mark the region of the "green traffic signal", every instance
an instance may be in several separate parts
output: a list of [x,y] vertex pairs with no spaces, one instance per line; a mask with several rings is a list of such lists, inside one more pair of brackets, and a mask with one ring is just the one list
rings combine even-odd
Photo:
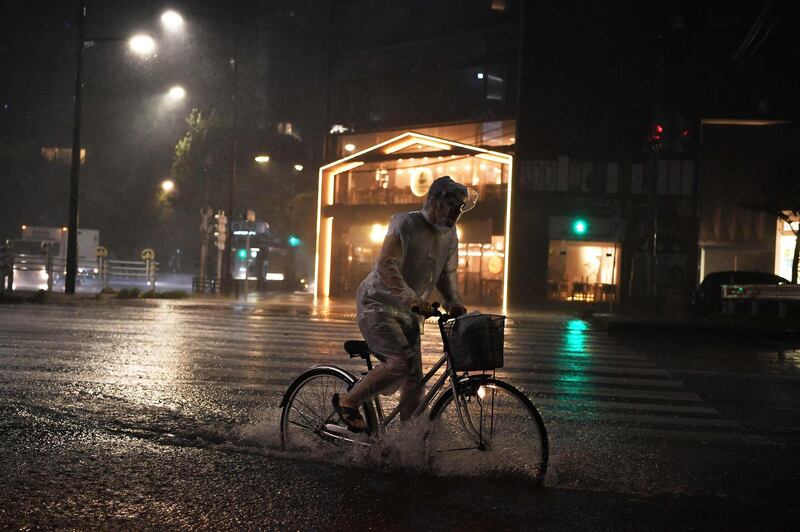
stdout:
[[573,223],[572,228],[574,233],[578,235],[585,235],[588,229],[588,225],[586,221],[582,219],[576,219]]
[[247,257],[247,250],[244,248],[242,248],[237,250],[237,256],[239,260],[245,260]]
[[301,242],[300,238],[295,235],[290,235],[288,238],[288,244],[292,247],[296,247],[300,246]]

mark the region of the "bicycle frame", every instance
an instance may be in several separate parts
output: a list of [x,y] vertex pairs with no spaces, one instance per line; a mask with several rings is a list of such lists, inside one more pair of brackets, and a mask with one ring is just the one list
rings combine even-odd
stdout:
[[[461,406],[456,388],[458,377],[449,360],[449,344],[444,328],[444,324],[451,316],[437,312],[437,319],[443,347],[443,355],[425,375],[420,383],[420,387],[424,387],[444,364],[448,361],[448,369],[436,381],[413,413],[412,417],[416,417],[426,410],[443,387],[448,377],[450,378],[450,384],[453,394],[453,398],[459,421],[463,429],[475,439],[479,446],[484,444],[482,433],[482,429],[477,429],[470,419],[466,419]],[[380,396],[376,396],[373,401],[375,406],[378,423],[381,432],[385,432],[391,422],[399,413],[403,402],[401,401],[388,415],[384,417]],[[365,359],[369,371],[373,370],[371,360],[368,355]]]

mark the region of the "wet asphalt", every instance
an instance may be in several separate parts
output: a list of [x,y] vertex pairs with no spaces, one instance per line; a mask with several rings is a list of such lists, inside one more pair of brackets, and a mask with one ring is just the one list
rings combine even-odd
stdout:
[[[800,477],[800,353],[794,345],[717,338],[640,335],[610,336],[592,323],[566,316],[544,316],[515,320],[506,331],[506,366],[498,375],[525,390],[540,409],[550,433],[551,463],[543,486],[517,479],[473,477],[467,461],[455,476],[435,476],[422,461],[399,460],[391,446],[368,459],[337,450],[311,457],[285,453],[278,444],[278,405],[283,389],[305,368],[319,362],[338,363],[356,373],[360,366],[342,354],[342,341],[358,337],[356,325],[348,316],[315,316],[301,308],[278,310],[249,305],[208,305],[187,301],[82,301],[77,304],[0,306],[0,527],[12,529],[537,530],[790,530],[797,524]],[[427,364],[433,363],[438,340],[431,327],[423,340]]]

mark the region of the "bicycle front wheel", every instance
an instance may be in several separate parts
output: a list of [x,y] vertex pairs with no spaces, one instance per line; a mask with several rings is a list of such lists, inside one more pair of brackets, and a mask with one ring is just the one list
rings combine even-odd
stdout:
[[[429,440],[430,459],[435,469],[441,473],[488,476],[519,476],[539,482],[545,477],[549,454],[547,433],[541,416],[527,396],[511,385],[499,380],[474,377],[460,382],[457,387],[458,392],[455,401],[452,389],[441,396],[432,409],[430,417],[432,424]],[[456,399],[460,406],[461,416],[456,407]]]

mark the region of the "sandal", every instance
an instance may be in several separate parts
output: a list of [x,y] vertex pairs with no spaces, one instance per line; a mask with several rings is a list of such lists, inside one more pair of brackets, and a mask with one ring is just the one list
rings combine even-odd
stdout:
[[361,433],[366,431],[366,425],[362,416],[356,408],[345,407],[340,404],[340,395],[337,393],[332,396],[332,405],[339,418],[346,426],[349,431],[356,433]]

